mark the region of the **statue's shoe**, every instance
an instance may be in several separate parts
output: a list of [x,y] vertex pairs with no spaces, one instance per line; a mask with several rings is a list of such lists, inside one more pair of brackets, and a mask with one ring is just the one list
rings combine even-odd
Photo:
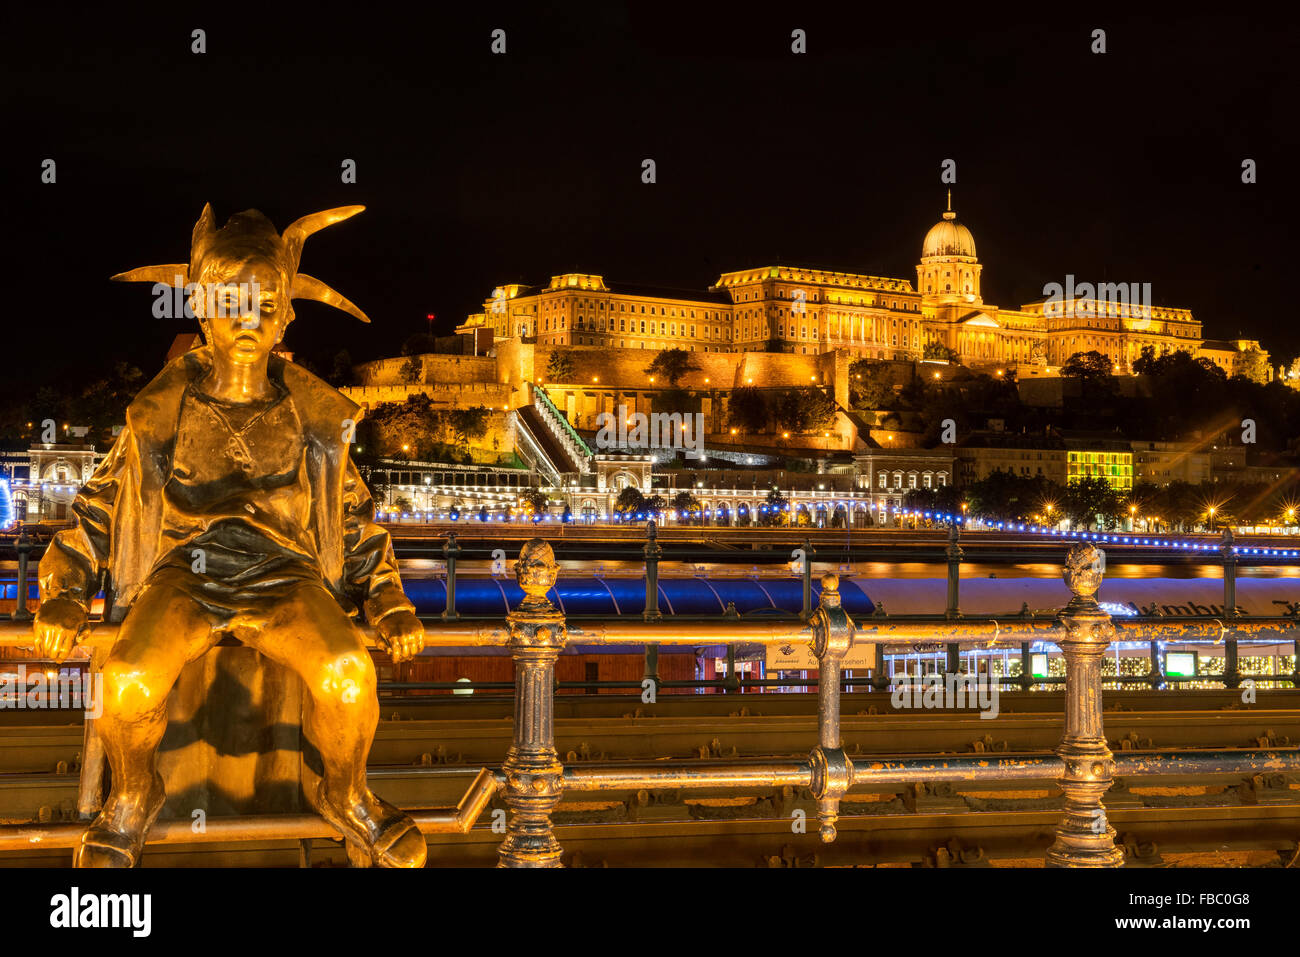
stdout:
[[148,831],[161,810],[165,799],[161,781],[157,781],[148,799],[149,803],[143,825],[137,829],[122,830],[109,826],[109,816],[103,811],[84,833],[74,855],[73,866],[79,868],[132,868],[136,866],[142,853]]
[[136,837],[101,826],[93,825],[84,832],[74,857],[73,866],[77,868],[134,868],[143,849],[144,834]]
[[370,799],[381,812],[379,816],[372,816],[364,805],[354,806],[349,814],[342,813],[322,796],[318,803],[318,809],[324,819],[341,832],[346,840],[349,860],[355,867],[420,868],[425,866],[427,857],[427,841],[411,818],[399,809],[372,794]]

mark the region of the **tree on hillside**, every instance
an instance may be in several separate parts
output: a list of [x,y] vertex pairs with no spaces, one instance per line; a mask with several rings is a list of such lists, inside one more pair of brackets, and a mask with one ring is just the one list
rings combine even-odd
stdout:
[[1117,388],[1111,360],[1108,356],[1094,350],[1072,354],[1061,368],[1061,376],[1076,378],[1080,381],[1082,397],[1087,400],[1109,399],[1115,395]]
[[1098,379],[1110,376],[1112,372],[1112,363],[1109,357],[1095,350],[1084,352],[1077,352],[1070,355],[1060,370],[1062,376],[1075,377],[1086,379]]
[[423,364],[418,355],[410,355],[402,363],[399,370],[399,377],[402,382],[408,384],[418,384],[423,378]]
[[1145,345],[1141,347],[1139,358],[1134,360],[1132,367],[1134,373],[1142,375],[1151,373],[1154,369],[1157,359],[1155,347],[1151,345]]
[[1269,365],[1268,360],[1264,353],[1257,349],[1252,348],[1239,353],[1237,374],[1253,382],[1263,384],[1267,382],[1269,377]]
[[825,429],[834,423],[836,408],[835,402],[820,389],[809,386],[782,392],[772,408],[772,418],[779,427],[793,432],[804,433]]
[[454,434],[455,440],[461,446],[468,446],[474,440],[482,437],[487,433],[490,410],[483,406],[471,407],[473,408],[452,410],[448,415],[448,423]]
[[821,430],[827,429],[834,425],[836,415],[838,410],[837,405],[833,398],[827,391],[812,387],[804,387],[797,391],[804,406],[808,429]]
[[766,397],[758,388],[743,386],[731,390],[728,405],[728,424],[741,432],[750,434],[762,432],[766,429],[769,416],[769,412]]
[[432,460],[435,456],[435,449],[440,444],[445,425],[439,412],[433,409],[430,397],[422,392],[409,396],[404,403],[380,403],[359,423],[357,433],[357,445],[364,449],[364,459],[390,458]]
[[855,409],[870,411],[881,410],[893,397],[893,389],[887,378],[885,367],[878,362],[860,358],[849,365],[849,389],[850,405]]
[[799,389],[788,389],[782,392],[772,405],[772,419],[780,429],[787,429],[791,432],[814,432],[835,424],[835,400],[821,390],[811,386],[804,386]]
[[1155,359],[1150,371],[1151,398],[1146,407],[1146,432],[1155,433],[1144,437],[1166,440],[1182,438],[1210,423],[1224,419],[1230,403],[1226,373],[1208,359],[1194,357],[1186,351],[1178,350]]
[[557,348],[551,352],[546,369],[546,382],[567,383],[574,381],[576,366],[571,350]]
[[644,369],[645,374],[655,378],[656,382],[665,381],[670,385],[675,387],[680,379],[691,371],[699,371],[691,353],[681,348],[673,348],[659,352],[649,366]]
[[933,340],[926,343],[923,349],[923,358],[931,360],[945,360],[949,362],[956,362],[959,357],[957,352],[936,340]]

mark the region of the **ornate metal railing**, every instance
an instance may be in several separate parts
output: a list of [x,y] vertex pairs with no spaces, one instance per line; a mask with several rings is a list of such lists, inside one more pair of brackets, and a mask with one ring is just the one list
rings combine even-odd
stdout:
[[[502,622],[445,619],[426,623],[430,646],[498,646],[509,652],[515,666],[513,739],[501,767],[482,769],[457,807],[412,811],[412,816],[426,833],[466,832],[498,790],[511,813],[498,854],[501,867],[559,867],[562,851],[552,828],[552,814],[565,793],[647,788],[703,789],[785,786],[808,788],[815,799],[821,840],[835,841],[841,800],[852,787],[930,781],[990,782],[1054,777],[1065,796],[1064,814],[1045,860],[1051,866],[1118,866],[1123,860],[1101,800],[1118,771],[1128,776],[1176,773],[1250,773],[1300,770],[1300,749],[1196,752],[1174,751],[1112,756],[1103,726],[1101,658],[1118,631],[1095,597],[1102,580],[1101,555],[1091,544],[1071,548],[1063,577],[1074,596],[1052,621],[853,621],[841,606],[838,577],[823,575],[819,603],[804,620],[661,619],[649,605],[642,620],[570,621],[546,598],[559,573],[550,545],[536,539],[524,545],[514,571],[525,598]],[[565,768],[554,741],[555,668],[558,655],[570,642],[584,645],[809,644],[819,666],[817,737],[806,758],[785,760],[700,761],[688,760]],[[1063,736],[1055,755],[849,759],[840,732],[840,669],[854,644],[991,644],[1031,636],[1058,644],[1066,664]],[[210,818],[204,840],[302,839],[331,833],[309,816]],[[79,824],[26,824],[0,827],[0,850],[74,846],[82,830]],[[31,643],[29,622],[0,623],[0,645]],[[180,843],[195,839],[187,826],[159,825],[149,843]],[[102,647],[116,639],[116,624],[96,624],[82,643]],[[1239,634],[1256,626],[1234,622],[1221,624],[1224,633]],[[1183,623],[1163,622],[1160,629],[1185,630]]]

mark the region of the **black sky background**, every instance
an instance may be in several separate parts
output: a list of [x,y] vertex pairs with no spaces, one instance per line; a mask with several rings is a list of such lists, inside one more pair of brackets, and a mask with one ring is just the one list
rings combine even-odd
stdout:
[[[346,347],[357,361],[392,354],[435,313],[435,333],[446,334],[502,282],[540,282],[570,269],[630,282],[703,289],[725,271],[779,260],[914,280],[921,239],[943,210],[942,160],[957,160],[954,206],[977,240],[985,301],[1011,308],[1039,297],[1046,281],[1150,281],[1155,303],[1192,308],[1209,338],[1258,337],[1280,363],[1300,352],[1292,286],[1299,246],[1292,209],[1297,153],[1294,22],[1252,11],[1133,15],[1099,9],[954,12],[939,6],[649,4],[304,8],[226,5],[149,14],[126,6],[90,13],[55,5],[4,17],[4,233],[8,267],[3,394],[75,381],[123,357],[153,376],[184,320],[154,319],[149,285],[108,283],[110,274],[144,264],[186,261],[190,230],[206,200],[220,219],[254,206],[282,228],[303,213],[360,202],[368,211],[309,240],[301,267],[355,300],[374,320],[368,327],[317,303],[300,302],[287,345],[314,359]],[[489,33],[506,29],[508,54],[491,56]],[[790,31],[807,30],[808,54],[790,54]],[[207,54],[191,54],[191,29],[207,30]],[[1257,160],[1259,183],[1241,184],[1241,161]],[[339,182],[344,158],[357,160],[358,184]],[[1106,29],[1108,53],[1091,54],[1091,30]],[[41,161],[57,160],[57,184],[40,183]],[[658,183],[640,183],[642,159],[656,160]]]

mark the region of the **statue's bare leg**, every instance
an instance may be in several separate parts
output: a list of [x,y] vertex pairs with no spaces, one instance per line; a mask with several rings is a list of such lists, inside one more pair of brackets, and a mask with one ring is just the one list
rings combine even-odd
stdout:
[[407,814],[373,795],[366,782],[366,763],[379,717],[375,670],[361,632],[322,585],[305,581],[275,606],[268,620],[247,635],[235,634],[264,655],[300,675],[311,701],[303,720],[306,733],[321,755],[324,773],[316,803],[321,814],[344,835],[352,849],[373,864],[390,867],[424,867],[427,851],[426,841]]
[[171,572],[163,572],[150,581],[130,608],[103,667],[103,714],[96,720],[111,770],[111,789],[102,811],[84,835],[73,864],[80,867],[130,867],[137,863],[147,832],[163,805],[165,794],[156,766],[156,752],[167,727],[166,700],[184,665],[206,652],[218,639],[207,613],[182,590],[169,582]]

